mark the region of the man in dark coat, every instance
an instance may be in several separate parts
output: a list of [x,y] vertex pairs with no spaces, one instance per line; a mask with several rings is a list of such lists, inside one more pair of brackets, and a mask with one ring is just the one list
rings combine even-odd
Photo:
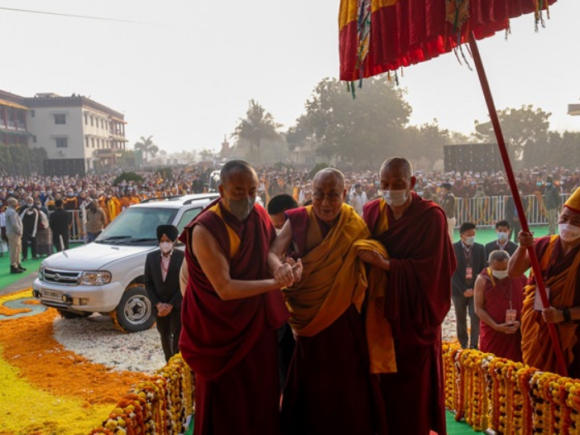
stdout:
[[147,255],[145,266],[145,284],[149,297],[156,309],[157,315],[156,324],[161,337],[161,342],[166,361],[179,352],[178,342],[181,331],[181,311],[182,297],[179,278],[184,256],[183,252],[173,248],[178,236],[178,229],[172,225],[159,225],[157,229],[157,237],[160,249],[152,252]]
[[[476,225],[470,222],[464,222],[460,228],[460,240],[452,245],[454,249],[457,262],[457,267],[452,277],[452,299],[456,315],[456,322],[457,336],[462,348],[478,349],[480,320],[475,312],[474,297],[474,283],[476,278],[487,265],[484,247],[483,245],[475,242]],[[471,320],[471,332],[469,338],[467,332],[467,316],[468,312]],[[470,337],[472,342],[468,343]]]
[[72,224],[72,213],[69,212],[63,209],[63,202],[60,198],[55,201],[55,211],[52,212],[49,218],[49,226],[52,231],[53,244],[58,253],[63,250],[69,249],[69,229]]
[[487,260],[492,252],[496,250],[502,250],[508,253],[510,257],[514,254],[518,247],[518,245],[513,242],[509,240],[510,236],[511,226],[507,220],[501,220],[496,222],[495,227],[497,240],[490,242],[485,245],[485,259]]

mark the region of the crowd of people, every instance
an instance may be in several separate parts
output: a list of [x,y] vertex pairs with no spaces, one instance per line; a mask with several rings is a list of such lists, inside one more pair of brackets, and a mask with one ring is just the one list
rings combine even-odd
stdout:
[[[176,170],[170,180],[157,173],[142,173],[143,182],[122,182],[112,186],[113,176],[5,178],[1,187],[3,238],[10,246],[11,273],[21,273],[30,248],[32,258],[44,254],[46,245],[66,250],[73,217],[80,218],[88,243],[125,208],[146,198],[207,191],[214,183],[220,195],[179,234],[176,227],[162,224],[157,232],[160,249],[147,255],[145,285],[153,303],[166,360],[179,351],[196,374],[196,435],[265,433],[289,435],[313,433],[353,434],[446,434],[441,359],[441,324],[453,304],[457,321],[457,337],[462,347],[482,350],[555,373],[559,370],[546,324],[556,322],[569,376],[580,377],[580,189],[576,189],[561,208],[560,196],[578,185],[578,170],[528,171],[518,174],[521,193],[542,188],[547,202],[557,199],[554,234],[534,241],[533,234],[517,230],[509,218],[495,222],[496,240],[484,246],[476,242],[477,225],[464,221],[460,227],[460,240],[452,244],[453,204],[462,187],[480,186],[481,174],[422,174],[403,158],[391,158],[374,172],[344,172],[328,167],[314,174],[291,168],[254,168],[239,159],[226,163],[219,173]],[[531,264],[527,249],[533,246],[539,259],[552,306],[545,308],[538,301],[534,279],[524,277]],[[506,194],[501,173],[483,179],[489,193]],[[173,248],[178,238],[185,246],[185,254]],[[509,239],[516,232],[517,244]]]

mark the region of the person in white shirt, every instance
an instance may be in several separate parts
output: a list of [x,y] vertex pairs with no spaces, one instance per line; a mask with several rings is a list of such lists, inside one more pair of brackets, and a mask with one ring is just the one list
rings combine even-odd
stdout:
[[354,191],[351,192],[349,200],[349,203],[355,210],[361,217],[363,213],[363,207],[368,201],[367,195],[362,189],[362,184],[357,182],[354,186]]

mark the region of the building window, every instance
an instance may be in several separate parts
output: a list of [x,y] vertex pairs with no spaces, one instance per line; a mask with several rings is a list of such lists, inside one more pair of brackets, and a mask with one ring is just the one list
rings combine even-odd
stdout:
[[58,125],[62,125],[66,124],[66,115],[64,114],[56,114],[55,117],[55,124]]
[[95,148],[95,142],[94,138],[95,137],[91,138],[91,142],[92,148]]
[[33,143],[37,143],[37,136],[35,135],[32,136],[32,141]]
[[56,147],[59,148],[67,148],[68,146],[68,139],[66,138],[56,138]]
[[30,114],[33,119],[35,116],[35,110],[30,110]]
[[93,126],[93,118],[94,117],[90,116],[91,126]]
[[85,126],[86,125],[88,125],[88,116],[86,112],[84,115]]
[[87,137],[85,137],[86,148],[89,148],[89,138]]

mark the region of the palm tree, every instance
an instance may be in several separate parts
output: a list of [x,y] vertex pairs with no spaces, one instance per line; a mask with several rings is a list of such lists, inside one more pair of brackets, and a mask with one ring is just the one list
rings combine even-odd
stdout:
[[246,115],[246,119],[241,119],[232,136],[248,142],[251,148],[257,150],[258,161],[261,162],[260,146],[263,140],[274,140],[280,138],[277,129],[282,126],[276,123],[272,115],[268,112],[258,103],[254,100],[250,100],[250,105]]
[[145,158],[146,163],[148,160],[147,156],[151,155],[154,158],[159,150],[158,146],[154,144],[152,140],[153,136],[150,136],[146,138],[142,136],[139,142],[134,143],[134,148],[137,149],[142,150]]

